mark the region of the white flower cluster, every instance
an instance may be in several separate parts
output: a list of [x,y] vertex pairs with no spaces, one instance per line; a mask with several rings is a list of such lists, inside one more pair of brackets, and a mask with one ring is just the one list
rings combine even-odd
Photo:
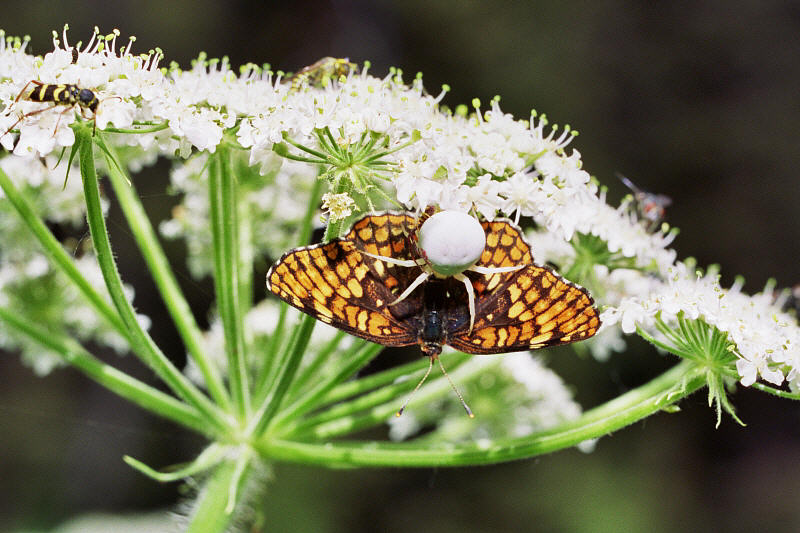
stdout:
[[[567,126],[557,137],[556,128],[548,129],[545,116],[522,122],[503,112],[495,99],[489,110],[467,116],[443,112],[438,105],[445,92],[436,97],[426,95],[420,79],[407,86],[396,71],[383,79],[352,71],[344,82],[294,90],[278,76],[252,68],[237,76],[226,62],[198,60],[190,71],[158,69],[159,53],[133,55],[130,44],[118,54],[115,34],[105,40],[96,35],[78,51],[76,61],[66,38],[42,59],[26,54],[23,48],[0,44],[0,99],[9,111],[0,117],[0,129],[10,127],[23,114],[48,105],[14,99],[32,79],[48,83],[73,83],[93,91],[100,101],[95,118],[98,128],[130,129],[135,125],[162,125],[164,129],[150,133],[115,134],[109,139],[116,144],[133,145],[163,154],[188,156],[193,149],[214,152],[226,129],[235,126],[238,143],[249,150],[249,164],[259,166],[262,174],[282,174],[272,147],[286,136],[303,145],[317,147],[313,131],[329,127],[341,145],[356,142],[366,131],[389,136],[391,146],[403,145],[417,133],[421,139],[387,156],[395,166],[391,178],[399,201],[414,210],[430,205],[465,211],[475,208],[490,220],[500,213],[532,217],[543,228],[567,241],[577,232],[590,233],[607,240],[610,249],[641,258],[641,262],[670,265],[675,255],[663,250],[668,242],[660,234],[650,235],[624,211],[609,208],[584,170],[577,150],[567,156],[565,149],[574,136]],[[75,142],[68,125],[76,116],[60,107],[24,118],[17,126],[20,132],[16,145],[12,134],[3,135],[0,142],[15,154],[49,154]]]
[[[226,61],[198,59],[190,70],[158,68],[162,53],[132,54],[131,45],[117,47],[117,33],[102,38],[97,32],[86,45],[76,49],[63,39],[54,39],[55,49],[42,58],[29,55],[23,42],[0,38],[0,100],[5,110],[0,116],[0,144],[20,159],[20,165],[36,165],[38,155],[50,158],[75,142],[70,125],[79,113],[65,112],[65,106],[16,99],[29,83],[72,84],[92,91],[100,102],[92,118],[110,143],[126,147],[125,164],[134,170],[159,154],[188,160],[177,164],[172,176],[175,191],[185,194],[174,218],[161,226],[165,235],[186,237],[195,275],[210,272],[207,194],[203,176],[204,154],[215,152],[220,143],[239,144],[236,150],[253,170],[246,189],[255,253],[275,257],[296,243],[295,232],[309,201],[302,192],[312,185],[318,168],[277,157],[274,146],[290,141],[292,152],[301,155],[298,145],[324,154],[317,132],[331,131],[335,145],[344,149],[369,135],[381,135],[386,149],[384,173],[394,187],[396,200],[412,210],[435,204],[444,209],[476,210],[489,220],[499,215],[532,218],[539,228],[533,237],[535,257],[539,263],[555,257],[562,266],[576,259],[567,244],[583,234],[601,240],[610,253],[629,260],[630,270],[594,266],[592,291],[598,304],[605,308],[603,333],[607,340],[601,352],[619,348],[619,337],[606,333],[613,324],[621,324],[623,332],[633,331],[635,323],[648,329],[657,311],[666,322],[679,309],[727,332],[740,359],[738,367],[745,385],[759,376],[775,384],[785,377],[798,386],[797,322],[770,303],[768,295],[749,297],[736,290],[722,291],[714,280],[690,276],[669,247],[675,233],[648,230],[627,203],[615,208],[606,203],[605,194],[583,168],[579,152],[566,150],[574,135],[570,128],[549,127],[546,116],[533,114],[530,120],[518,120],[502,111],[496,98],[484,110],[474,101],[475,113],[451,112],[440,105],[445,93],[429,96],[418,77],[408,85],[396,69],[383,79],[355,70],[329,84],[287,83],[282,77],[250,65],[237,75]],[[64,217],[79,213],[78,202],[62,201]],[[328,208],[344,216],[350,203],[333,204],[328,196]],[[19,172],[29,180],[43,180],[39,172]]]
[[[249,351],[260,360],[250,362],[253,368],[259,368],[267,356],[271,338],[279,321],[280,307],[275,299],[264,299],[248,311],[245,320],[246,329],[250,334],[248,341],[253,348]],[[204,335],[204,351],[211,356],[214,366],[226,373],[228,361],[225,355],[224,333],[222,323],[216,315]],[[337,329],[318,321],[308,348],[308,353],[319,353],[321,349],[335,337]],[[188,377],[200,386],[205,386],[205,380],[200,370],[191,358],[187,358],[187,365],[184,371]],[[350,355],[355,338],[347,335],[339,344],[336,353],[342,356]],[[285,320],[287,331],[298,323],[302,313],[289,306]],[[303,358],[301,369],[312,362],[311,358]]]
[[[539,359],[528,353],[516,353],[499,357],[474,357],[459,367],[458,373],[478,373],[478,377],[462,388],[465,398],[477,415],[475,419],[467,418],[454,395],[441,402],[414,406],[399,417],[393,417],[389,422],[391,439],[404,440],[411,437],[428,425],[436,424],[436,435],[446,442],[466,441],[489,442],[492,437],[499,435],[519,437],[531,434],[579,417],[582,411],[564,382]],[[452,411],[452,416],[442,416],[443,410]]]
[[[35,325],[55,331],[73,332],[82,340],[94,339],[123,353],[128,347],[127,342],[94,312],[92,308],[60,271],[54,269],[27,227],[0,190],[0,240],[3,244],[0,250],[0,305],[15,309]],[[72,177],[66,181],[66,164],[56,168],[56,157],[49,156],[40,160],[9,157],[0,159],[0,169],[21,189],[37,214],[51,224],[58,225],[66,232],[82,227],[85,219],[78,168],[71,168]],[[0,322],[0,346],[21,350],[23,360],[42,376],[63,362],[57,354],[48,353],[25,337],[6,330]],[[78,256],[74,260],[79,272],[99,291],[105,295],[105,287],[100,269],[92,253],[89,240],[71,238],[64,243],[69,252]],[[133,297],[133,289],[127,287],[129,299]],[[144,325],[148,323],[146,317],[141,316]]]
[[619,323],[624,333],[634,333],[637,327],[653,330],[658,317],[667,324],[675,324],[679,313],[691,320],[700,320],[726,333],[738,358],[736,364],[743,385],[750,386],[759,378],[779,386],[786,379],[793,390],[800,390],[800,330],[797,319],[782,310],[780,301],[770,287],[760,294],[750,296],[741,292],[741,281],[728,290],[720,286],[717,274],[713,271],[701,275],[692,271],[685,263],[678,262],[670,270],[669,275],[663,283],[651,283],[646,293],[625,298],[615,308],[610,308],[601,315],[606,327]]

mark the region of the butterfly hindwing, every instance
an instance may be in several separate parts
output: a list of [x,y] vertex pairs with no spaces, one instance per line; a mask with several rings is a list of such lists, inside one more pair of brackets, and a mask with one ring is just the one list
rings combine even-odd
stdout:
[[598,313],[588,292],[558,276],[548,268],[532,264],[512,273],[511,277],[483,294],[477,302],[475,323],[472,332],[462,327],[448,339],[448,344],[467,353],[488,354],[527,350],[568,343],[588,338],[595,334],[600,324]]

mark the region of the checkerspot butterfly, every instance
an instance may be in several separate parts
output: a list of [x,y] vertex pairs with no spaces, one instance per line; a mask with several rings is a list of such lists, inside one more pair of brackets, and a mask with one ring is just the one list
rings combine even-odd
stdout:
[[[422,385],[445,344],[470,354],[492,354],[535,349],[574,342],[594,336],[601,323],[589,292],[560,277],[548,268],[534,264],[531,249],[516,226],[504,219],[481,223],[487,243],[474,266],[455,276],[428,276],[416,241],[420,221],[407,214],[387,213],[368,215],[357,221],[345,237],[325,243],[298,248],[285,253],[267,274],[267,288],[288,303],[320,320],[354,335],[387,346],[403,346],[417,344],[430,359],[428,370],[413,392]],[[450,383],[469,415],[474,416],[452,382]],[[408,400],[396,414],[401,414]]]
[[426,355],[436,359],[445,344],[470,354],[492,354],[535,349],[583,340],[595,334],[601,322],[588,291],[561,278],[548,268],[533,264],[532,254],[519,229],[507,220],[482,222],[488,242],[476,265],[487,269],[525,265],[517,270],[488,274],[466,271],[475,293],[475,320],[472,330],[465,285],[451,277],[431,277],[400,302],[393,303],[422,272],[423,266],[402,266],[382,261],[375,256],[414,261],[418,259],[413,237],[418,221],[408,214],[385,213],[368,215],[356,222],[346,236],[324,243],[290,250],[272,267],[267,276],[268,289],[294,307],[353,335],[387,346],[419,345]]

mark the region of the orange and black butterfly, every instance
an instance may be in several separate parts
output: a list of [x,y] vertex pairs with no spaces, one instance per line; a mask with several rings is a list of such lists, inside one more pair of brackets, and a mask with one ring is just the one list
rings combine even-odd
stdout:
[[399,260],[419,260],[414,236],[419,224],[416,218],[407,214],[386,213],[368,215],[356,222],[346,236],[326,243],[298,248],[286,253],[267,273],[267,288],[288,303],[320,320],[354,335],[385,346],[417,345],[434,361],[446,344],[469,354],[493,354],[527,350],[569,343],[589,338],[598,331],[600,320],[592,298],[586,290],[562,278],[546,267],[535,265],[530,247],[525,241],[519,228],[504,219],[482,223],[486,236],[486,246],[476,266],[491,268],[524,265],[516,270],[487,274],[465,271],[475,292],[474,325],[471,329],[467,290],[463,283],[451,277],[431,277],[397,303],[398,296],[422,273],[424,265],[404,266],[382,261],[378,256]]

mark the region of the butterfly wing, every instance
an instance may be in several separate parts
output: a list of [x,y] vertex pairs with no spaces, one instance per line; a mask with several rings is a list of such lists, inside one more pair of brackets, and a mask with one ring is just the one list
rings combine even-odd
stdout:
[[[418,221],[411,215],[390,212],[379,214],[368,215],[354,223],[350,231],[345,235],[344,239],[353,243],[358,250],[374,255],[400,260],[415,260],[419,258],[413,239]],[[406,266],[394,264],[362,254],[363,261],[368,267],[372,277],[388,288],[392,296],[389,301],[394,302],[400,294],[422,274],[422,268],[418,266]],[[412,294],[389,307],[390,313],[399,320],[409,320],[416,324],[422,311],[423,304],[420,290],[415,290]]]
[[[501,219],[490,222],[484,221],[482,225],[486,233],[486,246],[476,266],[488,268],[509,267],[534,263],[530,246],[524,239],[521,229],[509,221]],[[471,279],[476,299],[480,300],[484,294],[492,291],[513,277],[514,272],[507,272],[491,274],[479,274],[469,271],[465,274]]]
[[534,264],[532,252],[520,229],[509,221],[501,219],[482,223],[487,235],[487,244],[476,266],[492,268],[525,265],[522,269],[509,272],[489,274],[466,272],[475,290],[476,308],[475,325],[470,333],[468,323],[460,316],[467,315],[461,308],[451,310],[450,314],[459,318],[452,323],[456,325],[449,335],[448,344],[466,353],[491,354],[534,349],[582,340],[595,334],[601,323],[589,292],[560,277],[549,269]]
[[482,225],[486,234],[486,246],[477,265],[489,267],[502,267],[533,263],[533,257],[531,249],[525,239],[521,229],[511,222],[505,219],[497,219],[491,222],[483,221]]
[[519,270],[512,272],[510,278],[497,284],[493,289],[485,291],[476,301],[476,320],[471,332],[462,324],[448,339],[448,344],[466,353],[481,354],[492,354],[535,349],[569,343],[588,338],[596,333],[600,325],[598,312],[593,306],[593,300],[586,290],[562,278],[546,267],[530,264]]
[[[337,239],[328,243],[298,248],[287,252],[267,273],[267,288],[289,304],[322,321],[356,336],[387,346],[402,346],[416,344],[417,338],[413,321],[398,319],[394,310],[387,305],[396,298],[386,283],[387,276],[378,276],[368,263],[368,257],[360,253],[354,242],[346,239]],[[415,301],[403,302],[407,312],[413,314]]]

